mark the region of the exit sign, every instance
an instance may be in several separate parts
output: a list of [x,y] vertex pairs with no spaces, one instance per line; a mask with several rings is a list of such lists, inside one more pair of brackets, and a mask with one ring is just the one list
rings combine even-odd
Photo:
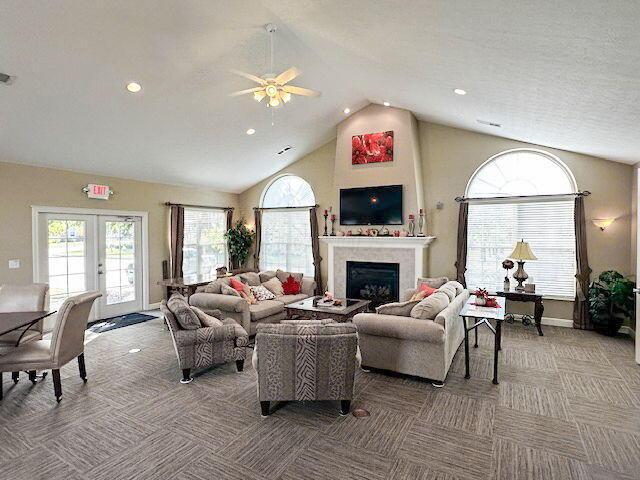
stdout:
[[108,200],[111,193],[111,189],[108,185],[88,184],[85,191],[86,191],[88,198]]

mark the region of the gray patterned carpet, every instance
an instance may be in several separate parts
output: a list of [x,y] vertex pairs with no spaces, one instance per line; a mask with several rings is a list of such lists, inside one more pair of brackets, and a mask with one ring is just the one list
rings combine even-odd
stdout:
[[[457,356],[444,389],[436,390],[427,382],[377,373],[358,372],[355,404],[371,411],[370,418],[339,417],[337,403],[284,403],[267,419],[260,418],[255,389],[255,374],[248,361],[244,373],[237,373],[232,363],[202,373],[189,385],[182,385],[169,335],[158,320],[105,333],[88,344],[86,354],[89,383],[83,384],[73,363],[63,370],[63,402],[55,404],[50,377],[33,387],[24,374],[17,387],[5,376],[5,399],[0,405],[0,478],[13,480],[246,479],[399,479],[437,480],[476,479],[640,479],[640,367],[633,362],[633,342],[568,329],[545,327],[545,337],[537,337],[533,328],[505,324],[500,386],[491,385],[491,345],[489,335],[481,335],[479,349],[472,352],[472,380],[463,379],[463,355]],[[127,353],[131,348],[142,348],[140,353]]]

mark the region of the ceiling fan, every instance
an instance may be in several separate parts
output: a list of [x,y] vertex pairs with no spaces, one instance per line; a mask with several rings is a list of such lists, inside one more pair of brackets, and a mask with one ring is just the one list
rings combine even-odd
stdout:
[[[253,94],[254,99],[260,103],[265,98],[267,107],[279,107],[290,101],[293,95],[310,96],[320,96],[321,92],[287,84],[301,74],[300,70],[294,66],[277,75],[270,73],[266,74],[262,77],[236,70],[230,70],[236,74],[242,76],[259,84],[260,86],[239,91],[232,93],[231,96],[238,96],[248,94]],[[276,25],[272,24],[268,24],[264,27],[270,36],[270,61],[271,73],[274,69],[274,35],[277,29]]]

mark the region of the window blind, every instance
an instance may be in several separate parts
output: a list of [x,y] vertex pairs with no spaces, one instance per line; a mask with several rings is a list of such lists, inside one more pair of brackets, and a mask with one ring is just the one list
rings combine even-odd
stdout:
[[228,265],[227,243],[224,234],[226,230],[226,213],[220,210],[198,209],[185,208],[184,217],[183,269],[183,276],[194,275],[198,274],[203,275],[214,274],[216,268]]
[[260,265],[261,270],[275,270],[279,269],[291,272],[300,272],[307,276],[313,277],[314,273],[309,212],[307,208],[303,210],[265,210],[262,214],[262,223]]
[[[502,289],[505,273],[501,262],[510,255],[517,241],[521,239],[529,243],[537,261],[527,261],[524,267],[530,278],[524,283],[536,283],[536,293],[563,299],[575,299],[575,279],[576,268],[575,251],[574,210],[574,200],[563,200],[509,203],[478,203],[469,205],[467,269],[465,276],[468,288],[473,289],[481,287],[491,290]],[[516,284],[515,280],[511,279],[512,290]],[[515,270],[510,271],[511,278]]]

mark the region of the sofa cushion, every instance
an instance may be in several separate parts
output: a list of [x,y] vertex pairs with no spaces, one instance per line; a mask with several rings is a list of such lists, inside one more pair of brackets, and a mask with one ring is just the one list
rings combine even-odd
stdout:
[[457,295],[457,294],[455,286],[445,284],[435,291],[437,291],[444,292],[449,298],[449,302],[453,301]]
[[275,277],[276,277],[276,272],[274,271],[264,271],[259,273],[260,283],[264,284],[266,282],[270,280]]
[[276,275],[277,279],[282,283],[286,282],[289,277],[292,276],[295,281],[300,284],[302,283],[302,279],[304,275],[303,273],[286,272],[281,270],[277,270]]
[[427,277],[423,278],[417,278],[417,286],[419,289],[421,284],[426,284],[433,288],[437,289],[449,281],[448,277]]
[[223,283],[221,285],[220,283],[221,290],[222,295],[227,295],[241,297],[240,293],[235,289]]
[[406,316],[406,317],[410,316],[412,308],[420,301],[416,300],[413,300],[415,301],[396,302],[385,304],[380,306],[376,308],[376,313],[383,315]]
[[448,306],[450,302],[448,296],[445,292],[437,291],[414,306],[410,314],[413,318],[425,320],[434,320],[438,314]]
[[223,322],[217,318],[206,313],[197,307],[192,306],[191,309],[197,316],[202,326],[207,327],[216,327],[223,326]]
[[263,283],[262,285],[270,291],[276,296],[284,295],[284,291],[282,285],[282,284],[278,278],[274,277],[269,280]]
[[208,284],[203,287],[203,292],[206,293],[220,294],[221,292],[221,287],[222,283],[218,280],[214,280]]
[[187,330],[194,330],[202,327],[198,317],[194,311],[192,310],[184,296],[178,293],[174,293],[167,302],[167,307],[174,316],[181,328]]
[[263,285],[254,286],[250,287],[252,292],[254,296],[257,301],[267,300],[271,300],[275,299],[275,295]]
[[287,305],[291,303],[303,300],[309,297],[305,294],[299,293],[301,294],[291,295],[284,295],[276,296],[275,299],[276,300],[283,303],[283,304]]
[[253,272],[246,272],[239,275],[242,281],[250,286],[256,286],[260,285],[261,282],[259,273]]
[[356,326],[359,334],[393,338],[441,344],[444,342],[445,330],[443,326],[431,320],[416,319],[411,317],[381,315],[374,313],[360,313],[354,317],[353,322]]
[[461,294],[464,291],[465,287],[460,283],[454,280],[452,280],[447,282],[444,286],[451,286],[455,288],[456,292],[456,296]]
[[251,321],[257,321],[276,314],[280,313],[284,311],[284,303],[274,300],[265,300],[249,306],[250,315]]

